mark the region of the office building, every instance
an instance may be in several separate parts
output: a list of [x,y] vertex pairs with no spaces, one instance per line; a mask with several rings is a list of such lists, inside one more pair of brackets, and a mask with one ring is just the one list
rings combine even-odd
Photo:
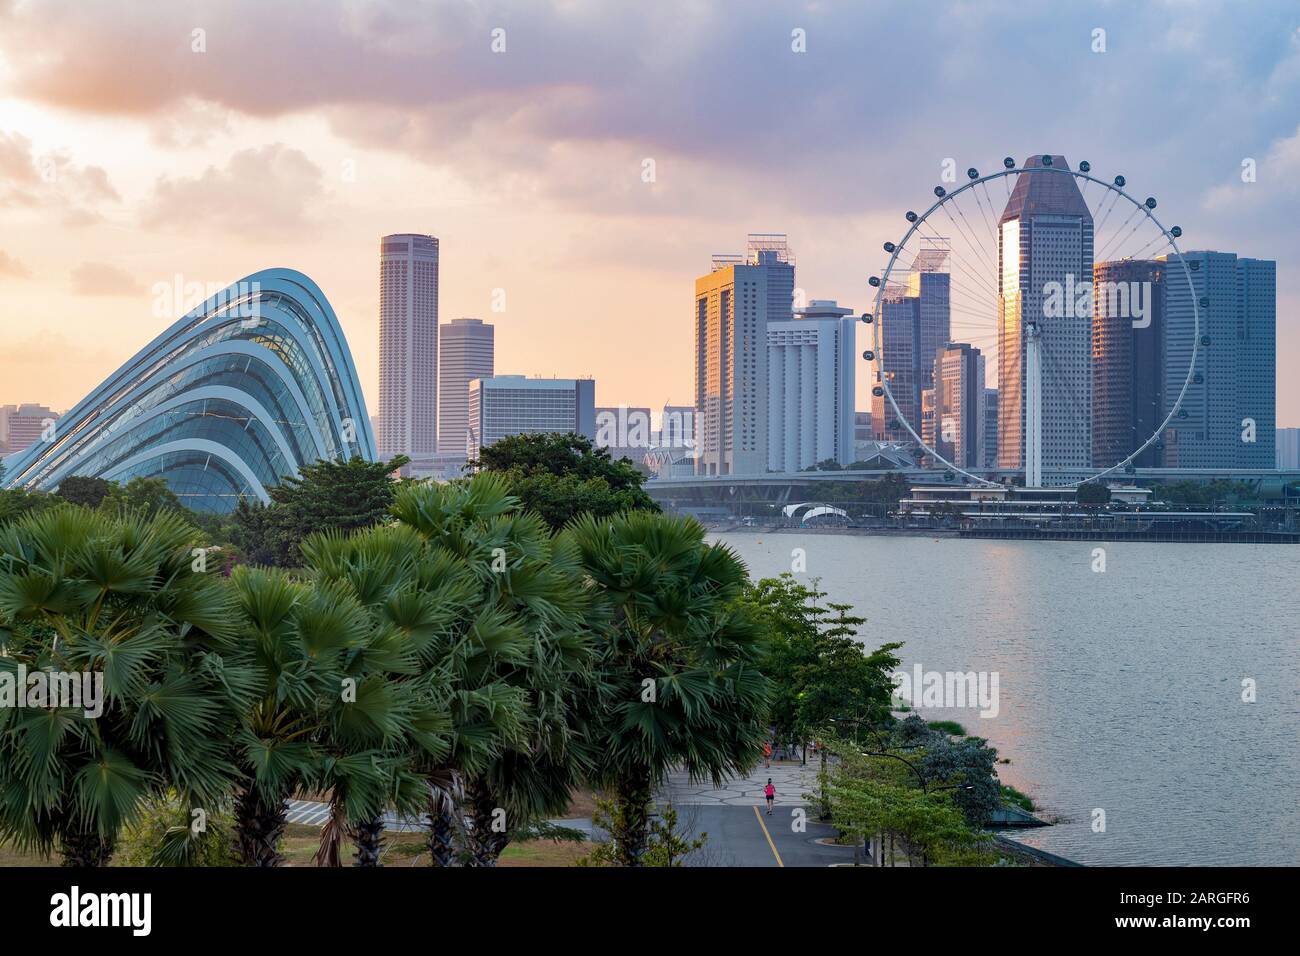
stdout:
[[594,441],[596,436],[595,388],[593,379],[554,379],[530,378],[520,375],[500,375],[490,378],[475,379],[469,385],[469,449],[472,458],[482,447],[487,447],[508,436],[537,433],[577,433]]
[[951,314],[950,306],[951,282],[948,267],[950,251],[947,241],[926,239],[908,271],[897,281],[891,281],[882,296],[879,316],[881,349],[875,360],[876,381],[886,381],[897,406],[897,414],[886,397],[873,395],[872,410],[873,429],[878,440],[893,442],[914,442],[907,426],[918,431],[921,418],[921,392],[933,386],[934,359],[937,351],[950,340]]
[[[1093,277],[1093,219],[1072,174],[1047,170],[1038,154],[1026,160],[1023,167],[1034,171],[1021,173],[998,223],[999,467],[1007,469],[1024,469],[1029,438],[1025,430],[1027,387],[1025,372],[1027,336],[1036,334],[1040,340],[1041,374],[1040,464],[1043,469],[1088,468],[1091,463],[1091,313],[1073,308],[1081,287],[1086,291]],[[1064,156],[1052,156],[1053,170],[1069,170]]]
[[795,311],[792,321],[770,322],[767,327],[768,356],[767,361],[767,470],[773,472],[796,472],[828,460],[844,466],[854,462],[855,327],[851,309],[839,307],[834,300],[812,300],[808,306]]
[[[1107,469],[1126,459],[1156,433],[1164,417],[1164,263],[1153,260],[1125,260],[1095,263],[1093,276],[1092,383],[1092,468]],[[1155,441],[1131,462],[1135,467],[1160,467],[1164,458]]]
[[49,407],[34,403],[0,406],[0,454],[9,454],[16,453],[25,449],[42,438],[51,425],[57,425],[59,415]]
[[1204,303],[1199,309],[1200,341],[1192,383],[1188,385],[1177,415],[1164,432],[1165,466],[1173,468],[1273,468],[1275,463],[1276,262],[1212,251],[1195,251],[1184,254],[1190,272],[1183,271],[1178,256],[1160,257],[1169,264],[1165,298],[1165,395],[1170,408],[1184,386],[1191,358],[1194,325],[1193,298]]
[[935,360],[934,381],[934,422],[936,443],[931,446],[952,464],[963,469],[984,468],[986,414],[985,359],[979,349],[964,343],[952,343],[937,351]]
[[1300,428],[1289,427],[1276,429],[1276,441],[1275,464],[1278,469],[1293,470],[1300,470]]
[[767,328],[770,323],[791,321],[795,262],[783,235],[751,234],[746,256],[714,255],[712,271],[695,282],[696,406],[697,475],[763,474],[768,462]]
[[441,326],[438,347],[439,372],[438,377],[438,455],[465,455],[468,446],[469,382],[478,378],[491,378],[494,373],[494,326],[474,318],[458,318]]
[[386,460],[400,454],[413,458],[429,458],[437,453],[437,412],[439,240],[432,236],[418,234],[393,234],[381,239],[380,300],[379,450]]

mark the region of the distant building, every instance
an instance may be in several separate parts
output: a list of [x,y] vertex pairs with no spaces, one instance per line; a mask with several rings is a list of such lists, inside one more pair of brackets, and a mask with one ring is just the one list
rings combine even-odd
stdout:
[[415,458],[430,458],[437,452],[437,410],[439,241],[433,236],[417,234],[393,234],[381,239],[380,300],[379,452],[386,459],[402,454]]
[[439,367],[438,446],[440,455],[465,455],[468,443],[468,420],[469,382],[478,378],[491,378],[494,373],[494,326],[475,318],[459,318],[441,326],[438,354]]
[[1169,264],[1165,305],[1165,391],[1167,406],[1172,407],[1186,381],[1193,343],[1193,295],[1207,304],[1199,308],[1201,340],[1194,373],[1200,379],[1188,385],[1178,413],[1163,434],[1167,468],[1271,468],[1275,466],[1276,384],[1276,262],[1239,257],[1233,253],[1195,251],[1184,254],[1190,270],[1191,290],[1177,256],[1160,257]]
[[[937,439],[936,424],[936,390],[932,388],[926,388],[921,391],[921,406],[920,433],[922,441],[930,448],[935,448]],[[928,459],[930,455],[920,452]],[[930,462],[932,466],[937,462]]]
[[854,461],[863,461],[867,454],[875,450],[872,417],[872,412],[859,410],[854,412]]
[[964,343],[950,343],[936,353],[934,375],[934,411],[933,418],[937,443],[931,446],[951,463],[962,469],[982,468],[985,464],[986,391],[985,386],[985,359],[979,349]]
[[[1154,435],[1165,417],[1164,319],[1165,264],[1156,260],[1125,260],[1095,263],[1093,274],[1092,381],[1092,468],[1107,469],[1121,462]],[[1160,467],[1164,457],[1155,442],[1132,462],[1136,467]]]
[[751,234],[746,256],[714,256],[712,272],[695,280],[696,408],[697,473],[702,475],[761,474],[767,469],[768,411],[767,380],[767,325],[791,320],[795,262],[783,235]]
[[56,425],[59,414],[47,406],[34,403],[0,406],[0,454],[15,454],[38,441],[51,425]]
[[1276,433],[1276,465],[1277,469],[1294,470],[1300,470],[1300,428],[1277,428]]
[[[1023,168],[1044,170],[1021,173],[998,223],[999,468],[1020,469],[1026,466],[1025,406],[1026,402],[1026,339],[1036,333],[1041,340],[1041,467],[1046,468],[1088,468],[1092,457],[1090,411],[1091,314],[1076,315],[1074,309],[1053,309],[1054,302],[1074,304],[1079,284],[1091,284],[1093,272],[1093,218],[1074,177],[1067,172],[1047,172],[1040,154],[1026,160]],[[1052,168],[1069,170],[1064,156],[1052,156]]]
[[471,454],[510,435],[538,433],[577,433],[595,441],[595,385],[592,379],[554,379],[530,378],[520,375],[508,375],[473,380],[470,384],[468,416]]
[[950,306],[951,281],[948,271],[949,250],[945,241],[930,241],[920,249],[906,278],[897,282],[891,281],[882,296],[879,316],[881,349],[876,358],[876,382],[885,381],[898,408],[898,414],[885,396],[872,396],[872,430],[879,441],[914,441],[908,427],[919,429],[922,390],[933,387],[934,358],[937,351],[950,340],[951,315]]
[[792,321],[770,322],[767,327],[767,425],[767,471],[796,472],[830,459],[844,466],[854,462],[854,406],[855,328],[851,309],[839,307],[834,300],[812,300],[809,305],[795,312]]
[[693,449],[695,445],[695,406],[665,404],[662,409],[661,424],[656,441],[657,447],[669,449]]
[[999,391],[995,388],[985,388],[985,432],[984,459],[986,467],[993,468],[997,467],[998,453],[998,411]]

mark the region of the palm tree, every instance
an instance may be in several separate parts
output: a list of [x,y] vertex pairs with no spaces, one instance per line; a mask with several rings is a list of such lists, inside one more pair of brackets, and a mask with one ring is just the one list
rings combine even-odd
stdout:
[[613,791],[614,806],[612,837],[621,863],[639,867],[647,842],[648,811],[655,790],[672,767],[683,767],[693,780],[711,779],[717,787],[724,778],[752,768],[764,737],[768,683],[757,667],[762,632],[737,600],[748,573],[730,548],[704,542],[704,529],[695,520],[644,512],[631,512],[608,519],[579,518],[570,529],[591,585],[612,608],[613,618],[600,637],[600,666],[615,690],[609,707],[600,712],[596,735],[601,744],[595,778]]
[[[472,635],[450,659],[459,685],[516,702],[509,711],[479,709],[481,715],[502,714],[507,720],[492,724],[498,738],[489,746],[480,738],[462,749],[453,771],[434,778],[434,800],[431,809],[431,848],[440,866],[450,859],[453,833],[466,838],[472,865],[493,866],[514,833],[567,807],[573,790],[594,769],[596,741],[585,730],[599,704],[601,687],[590,629],[597,604],[585,586],[575,544],[555,537],[540,516],[521,512],[503,477],[486,473],[448,485],[414,484],[401,489],[391,510],[400,523],[421,535],[432,549],[453,554],[473,578]],[[473,821],[467,833],[461,825],[463,802]]]
[[[374,528],[348,536],[328,534],[314,536],[302,545],[307,568],[320,581],[348,588],[368,614],[375,633],[383,636],[379,649],[390,656],[381,662],[392,669],[399,687],[427,710],[402,730],[417,746],[412,747],[400,737],[385,740],[391,755],[407,754],[391,793],[402,800],[398,812],[412,812],[415,804],[430,815],[430,851],[435,865],[450,866],[456,862],[456,839],[462,829],[460,811],[464,774],[479,772],[505,742],[519,738],[523,732],[524,696],[497,676],[500,662],[522,660],[526,637],[506,613],[483,608],[478,579],[464,560],[443,545],[429,543],[413,529],[399,525]],[[357,835],[369,840],[363,828]],[[418,773],[421,784],[411,784]]]
[[241,857],[248,866],[277,866],[282,860],[277,847],[286,825],[285,800],[302,788],[330,791],[333,814],[317,862],[338,862],[337,842],[350,832],[360,839],[358,859],[363,866],[378,863],[381,813],[390,804],[409,811],[422,780],[410,766],[416,751],[438,756],[447,750],[439,729],[446,724],[445,697],[431,680],[408,680],[421,672],[417,649],[392,629],[379,626],[350,582],[318,575],[308,582],[295,581],[283,572],[238,568],[232,578],[249,645],[262,674],[258,697],[233,745],[242,777],[235,807]]
[[73,506],[60,506],[0,528],[0,669],[57,672],[102,681],[102,712],[95,716],[83,707],[0,708],[0,837],[46,854],[59,847],[66,865],[99,866],[108,864],[119,828],[135,820],[145,800],[173,790],[187,807],[215,808],[229,795],[236,772],[222,744],[237,731],[239,714],[248,703],[254,675],[237,643],[229,592],[220,576],[205,574],[191,552],[195,530],[173,513],[147,518],[131,514],[113,515]]

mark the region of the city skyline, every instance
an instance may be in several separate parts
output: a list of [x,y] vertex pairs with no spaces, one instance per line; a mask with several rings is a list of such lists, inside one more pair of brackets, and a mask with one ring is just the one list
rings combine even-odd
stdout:
[[[0,3],[0,295],[0,404],[41,403],[64,410],[184,311],[155,288],[224,284],[269,265],[314,275],[336,306],[371,410],[378,410],[378,290],[372,261],[375,237],[406,231],[437,235],[443,243],[442,314],[479,316],[500,327],[497,367],[527,375],[595,376],[605,404],[652,405],[693,399],[686,278],[702,258],[748,231],[785,231],[801,252],[799,284],[808,294],[862,306],[881,240],[898,238],[906,205],[924,199],[948,157],[983,167],[1045,144],[1154,192],[1187,232],[1186,246],[1278,261],[1278,367],[1300,360],[1294,219],[1300,138],[1291,104],[1300,90],[1300,21],[1290,7],[1258,4],[1247,18],[1220,8],[1105,10],[1109,52],[1090,52],[1095,11],[1038,11],[994,5],[964,25],[946,70],[905,86],[920,108],[882,117],[842,80],[843,61],[869,64],[864,90],[887,82],[904,49],[923,41],[932,16],[897,10],[887,20],[900,42],[858,48],[885,23],[878,9],[764,10],[745,17],[734,38],[706,44],[709,21],[735,20],[725,10],[695,14],[698,39],[673,28],[683,9],[598,12],[584,8],[511,12],[505,53],[491,53],[492,11],[418,13],[395,6],[369,16],[301,16],[294,6],[107,14],[54,3],[40,13]],[[323,50],[351,63],[351,87],[329,72],[310,90],[290,80],[250,87],[228,63],[236,48],[241,54],[321,57]],[[1030,61],[1062,65],[1054,90],[1017,89],[998,34],[1014,16]],[[964,90],[975,76],[1010,97],[997,125],[923,107]],[[701,85],[756,91],[738,115],[686,128],[680,122]],[[1113,104],[1161,88],[1177,107],[1139,120]],[[1278,375],[1278,426],[1300,424],[1300,382]],[[612,63],[640,45],[637,84],[604,83]],[[128,43],[139,52],[127,83],[112,52]],[[415,89],[397,79],[414,67],[431,80]],[[867,409],[868,375],[858,374],[856,409]],[[807,53],[791,52],[790,33],[806,30]],[[251,207],[266,211],[255,235],[245,229]],[[787,119],[764,126],[759,102]],[[418,38],[438,27],[438,55]],[[195,29],[204,29],[206,51],[192,52]],[[304,29],[314,42],[277,42]],[[783,161],[768,157],[778,128]],[[357,64],[374,72],[356,89]],[[645,361],[648,329],[656,361]]]

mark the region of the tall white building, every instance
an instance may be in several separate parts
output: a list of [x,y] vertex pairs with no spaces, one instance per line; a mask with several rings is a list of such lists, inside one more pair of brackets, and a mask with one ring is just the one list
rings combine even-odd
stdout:
[[812,300],[807,307],[795,311],[792,321],[770,322],[767,326],[767,470],[778,472],[795,472],[829,459],[846,466],[855,460],[854,435],[854,354],[855,332],[851,309],[839,307],[834,300]]
[[492,377],[494,373],[494,326],[474,318],[461,318],[442,325],[438,347],[439,374],[438,435],[438,450],[440,455],[463,455],[467,450],[468,435],[470,382],[475,379]]
[[472,380],[469,390],[468,433],[469,437],[467,451],[471,456],[507,436],[536,433],[577,433],[595,441],[596,433],[595,408],[595,384],[593,379],[552,379],[530,378],[520,375],[505,375]]
[[381,239],[380,298],[380,330],[379,453],[386,459],[402,453],[413,458],[430,458],[437,452],[438,281],[439,245],[435,237],[418,234],[393,234]]
[[[1090,287],[1093,275],[1093,219],[1072,174],[1045,171],[1021,173],[998,223],[999,444],[998,467],[1009,469],[1025,468],[1027,437],[1025,415],[1027,402],[1026,337],[1037,334],[1041,343],[1041,466],[1045,468],[1088,468],[1091,463],[1091,314],[1045,315],[1045,306],[1056,296],[1071,296],[1081,283]],[[1041,154],[1026,159],[1024,168],[1043,169]],[[1068,170],[1064,156],[1052,156],[1052,167]]]
[[794,262],[784,235],[751,234],[746,256],[714,256],[711,273],[696,280],[695,297],[697,475],[763,474],[768,465],[767,327],[772,322],[790,321],[794,284]]

